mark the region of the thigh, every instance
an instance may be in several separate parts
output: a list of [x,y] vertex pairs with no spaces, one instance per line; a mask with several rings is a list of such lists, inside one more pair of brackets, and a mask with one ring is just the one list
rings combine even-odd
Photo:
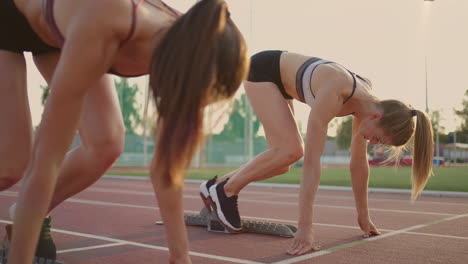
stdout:
[[265,132],[269,147],[275,147],[288,146],[292,144],[298,144],[302,145],[302,139],[297,127],[290,103],[282,95],[278,88],[274,83],[266,82],[251,82],[245,81],[244,86],[250,103],[256,114],[263,126]]
[[[83,108],[79,125],[79,131],[82,144],[100,145],[110,143],[115,143],[116,140],[123,142],[123,122],[119,103],[116,90],[110,75],[104,75],[94,86],[90,88],[86,97]],[[36,64],[41,73],[48,83],[52,80],[54,71],[59,59],[60,54],[56,52],[35,56],[34,59]]]
[[86,97],[79,126],[79,131],[83,144],[101,145],[114,144],[119,143],[123,144],[124,138],[124,128],[122,116],[117,94],[111,75],[105,75],[90,89]]
[[31,117],[27,92],[26,69],[26,64],[23,54],[0,50],[0,121],[2,125],[0,127],[0,162],[5,162],[16,161],[19,159],[28,158],[32,140]]

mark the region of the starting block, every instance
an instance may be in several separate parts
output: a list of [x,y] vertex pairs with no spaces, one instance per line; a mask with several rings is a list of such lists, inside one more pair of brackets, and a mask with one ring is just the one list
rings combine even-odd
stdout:
[[[281,224],[274,223],[268,222],[259,222],[255,221],[241,220],[243,229],[238,233],[253,233],[271,235],[285,237],[289,238],[294,237],[294,233],[297,231],[297,227],[293,225]],[[208,231],[213,232],[218,232],[230,234],[235,234],[228,231],[220,222],[217,216],[214,212],[208,213],[208,211],[204,206],[199,214],[185,214],[184,217],[185,224],[189,226],[200,226],[207,227]],[[161,225],[163,224],[162,220],[155,223]]]
[[[0,248],[0,264],[7,264],[8,251],[9,245],[9,241],[11,237],[11,225],[7,225],[6,230],[7,234],[3,242],[2,248]],[[32,264],[65,264],[62,262],[60,262],[49,259],[35,257],[33,260]]]

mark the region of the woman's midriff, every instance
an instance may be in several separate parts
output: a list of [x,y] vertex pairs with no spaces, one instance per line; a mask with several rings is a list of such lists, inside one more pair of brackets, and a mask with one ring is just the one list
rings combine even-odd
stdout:
[[299,100],[299,98],[296,89],[296,74],[301,65],[305,63],[310,57],[295,53],[285,52],[281,54],[280,63],[280,70],[282,82],[286,92],[294,98],[294,99]]

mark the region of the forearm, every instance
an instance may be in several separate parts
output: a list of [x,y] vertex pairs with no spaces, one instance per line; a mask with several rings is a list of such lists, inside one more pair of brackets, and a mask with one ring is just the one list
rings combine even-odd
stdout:
[[299,206],[300,210],[299,215],[298,226],[301,228],[305,228],[312,229],[313,215],[313,207],[315,198],[318,188],[320,181],[320,177],[321,173],[320,168],[320,164],[315,166],[304,166],[303,171],[300,188],[299,201]]
[[33,257],[42,221],[47,213],[56,183],[56,179],[64,157],[73,137],[79,117],[81,109],[80,99],[75,98],[74,102],[69,104],[57,100],[51,101],[45,111],[41,126],[38,132],[31,156],[30,162],[25,174],[25,181],[19,195],[13,231],[13,238],[11,248],[11,257],[8,263],[20,263],[29,262]]
[[161,175],[156,175],[152,172],[152,177],[154,189],[156,193],[161,215],[163,220],[171,258],[183,258],[188,256],[189,247],[184,220],[183,201],[183,185],[175,184],[166,187],[162,185]]
[[351,168],[351,176],[353,193],[354,193],[356,209],[359,216],[368,216],[368,187],[369,173],[369,169],[368,165],[364,164],[359,164],[361,165],[356,165]]
[[11,245],[11,250],[9,254],[9,263],[21,263],[30,262],[33,258],[37,243],[37,239],[41,228],[41,224],[47,212],[55,184],[51,184],[51,182],[55,182],[55,179],[51,179],[55,174],[50,174],[45,170],[37,170],[32,173],[28,173],[27,178],[23,184],[18,200],[14,226],[13,227],[13,237]]

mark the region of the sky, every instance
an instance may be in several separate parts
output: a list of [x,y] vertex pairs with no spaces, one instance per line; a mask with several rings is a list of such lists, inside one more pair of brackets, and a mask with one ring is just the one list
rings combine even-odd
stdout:
[[[426,110],[426,79],[428,92],[428,109],[442,111],[441,127],[445,127],[445,133],[453,131],[460,120],[456,119],[453,109],[460,109],[464,94],[468,87],[468,0],[437,0],[430,2],[419,0],[350,0],[226,0],[229,6],[232,18],[246,38],[250,56],[262,50],[273,49],[281,49],[338,62],[354,72],[371,79],[373,84],[373,92],[379,99],[399,99],[422,111]],[[38,124],[43,110],[40,101],[41,90],[39,86],[45,84],[28,56],[28,88],[33,124]],[[305,130],[308,114],[308,106],[295,102],[296,118]],[[193,0],[167,0],[166,3],[184,12],[196,1]],[[137,83],[142,90],[139,99],[143,101],[147,78],[141,77],[129,80],[133,83]],[[241,87],[237,96],[244,92]]]

